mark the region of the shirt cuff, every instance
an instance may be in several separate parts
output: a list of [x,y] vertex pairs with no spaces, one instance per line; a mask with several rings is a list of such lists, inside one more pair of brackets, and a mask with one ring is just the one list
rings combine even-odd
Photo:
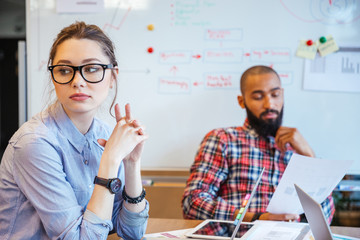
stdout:
[[124,201],[123,200],[122,205],[120,211],[120,217],[121,221],[126,223],[127,225],[132,226],[136,226],[143,225],[147,220],[149,216],[148,211],[149,213],[149,204],[147,200],[145,198],[146,203],[145,208],[144,210],[138,213],[127,210],[125,206],[123,205]]
[[104,220],[100,218],[94,213],[87,209],[86,209],[83,217],[84,219],[85,220],[94,225],[99,225],[103,226],[99,228],[104,228],[104,227],[108,228],[108,232],[109,231],[113,229],[113,225],[111,220]]

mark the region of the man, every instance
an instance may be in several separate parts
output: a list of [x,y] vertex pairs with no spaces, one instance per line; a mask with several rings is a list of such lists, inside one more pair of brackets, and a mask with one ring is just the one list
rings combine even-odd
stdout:
[[[196,155],[182,200],[183,213],[185,218],[194,219],[215,219],[234,220],[247,193],[250,193],[263,167],[265,167],[265,172],[243,221],[253,221],[257,219],[286,221],[299,220],[299,215],[290,213],[284,214],[273,214],[265,211],[269,202],[291,157],[294,152],[305,156],[314,157],[314,153],[307,142],[296,128],[281,126],[283,113],[284,99],[283,89],[278,74],[271,68],[264,66],[254,66],[245,71],[241,78],[240,85],[242,95],[238,97],[238,104],[247,111],[247,119],[242,127],[232,127],[221,129],[216,129],[208,133],[203,140]],[[332,197],[330,195],[321,205],[330,224],[335,210]]]

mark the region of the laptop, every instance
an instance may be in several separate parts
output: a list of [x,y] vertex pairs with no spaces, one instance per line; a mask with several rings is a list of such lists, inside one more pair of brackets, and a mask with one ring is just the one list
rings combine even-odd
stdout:
[[309,225],[315,240],[336,240],[343,239],[341,240],[350,239],[358,239],[354,238],[340,235],[335,235],[331,233],[331,230],[326,220],[324,213],[323,213],[321,205],[314,200],[314,199],[298,186],[299,185],[294,184],[297,193],[302,206]]

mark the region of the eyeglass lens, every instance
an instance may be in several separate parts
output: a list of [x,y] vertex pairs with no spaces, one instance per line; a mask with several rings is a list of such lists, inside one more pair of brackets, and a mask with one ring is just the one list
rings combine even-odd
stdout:
[[[102,80],[103,78],[104,73],[105,69],[100,65],[86,65],[81,67],[81,74],[84,79],[89,82],[98,82]],[[75,74],[74,71],[75,71],[72,67],[68,66],[55,66],[53,69],[53,76],[55,81],[61,83],[66,83],[70,81],[71,81]]]

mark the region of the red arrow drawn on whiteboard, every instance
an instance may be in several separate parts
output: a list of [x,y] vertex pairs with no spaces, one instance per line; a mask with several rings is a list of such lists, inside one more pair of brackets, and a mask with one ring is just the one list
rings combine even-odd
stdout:
[[191,57],[198,59],[202,58],[201,57],[201,55],[199,54],[195,55],[194,55]]
[[198,86],[203,84],[203,82],[194,82],[193,84],[194,86]]
[[171,66],[170,72],[173,72],[174,76],[178,70],[179,69],[175,66],[173,66],[172,68]]

